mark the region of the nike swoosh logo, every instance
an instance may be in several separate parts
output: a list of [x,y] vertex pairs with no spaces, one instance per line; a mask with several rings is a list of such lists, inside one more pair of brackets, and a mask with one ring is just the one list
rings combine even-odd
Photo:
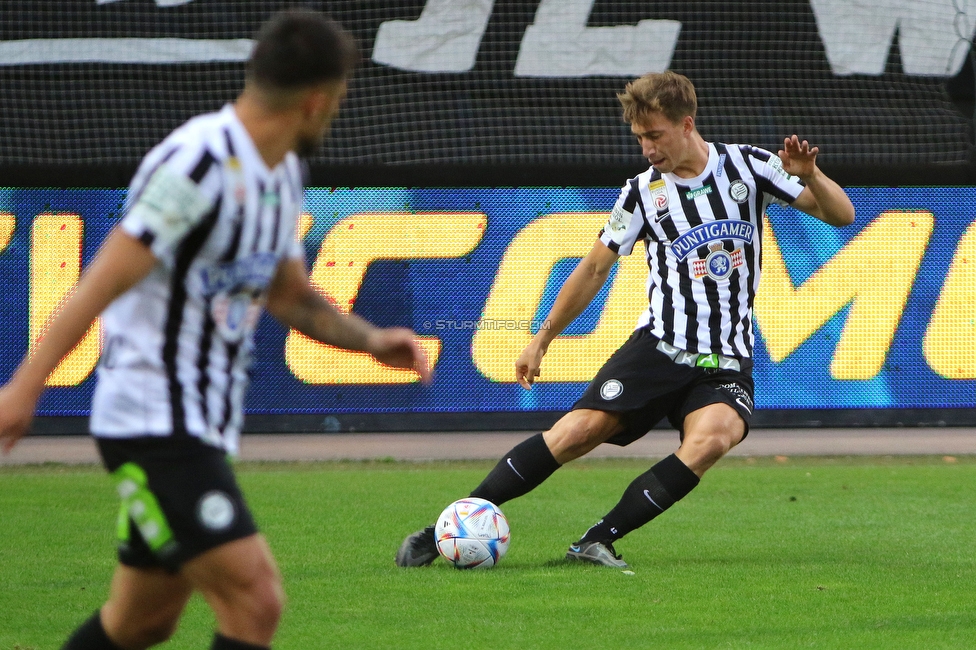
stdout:
[[662,507],[656,502],[654,500],[650,495],[647,489],[646,491],[646,488],[643,492],[645,497],[649,500],[652,504],[663,512],[664,508]]
[[734,401],[741,406],[750,414],[752,413],[752,409],[743,402],[742,399],[737,397]]
[[526,480],[518,471],[514,466],[512,462],[511,458],[507,458],[506,461],[510,468],[515,472],[518,477],[524,481]]
[[580,551],[580,547],[576,545],[572,545],[569,549],[573,552],[578,552]]

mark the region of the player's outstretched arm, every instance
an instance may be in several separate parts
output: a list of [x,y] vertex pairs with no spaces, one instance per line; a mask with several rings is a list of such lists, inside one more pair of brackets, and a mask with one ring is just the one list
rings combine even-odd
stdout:
[[33,353],[25,357],[9,381],[0,391],[0,447],[6,454],[26,432],[47,378],[64,356],[68,354],[82,338],[94,320],[112,301],[146,276],[157,260],[149,249],[129,234],[116,227],[110,234],[73,291],[62,303],[49,322]]
[[542,359],[553,339],[561,333],[590,303],[605,283],[618,256],[598,239],[589,252],[572,272],[562,286],[542,328],[538,332],[516,361],[515,368],[517,381],[524,389],[530,389],[536,377],[540,376]]
[[792,206],[830,225],[840,227],[852,224],[855,217],[854,206],[844,190],[835,182],[824,174],[815,163],[819,148],[810,146],[807,140],[800,141],[797,135],[784,139],[784,148],[777,153],[783,163],[783,170],[799,178],[807,185],[794,202]]
[[430,381],[431,375],[426,354],[417,342],[414,332],[404,328],[378,328],[354,314],[341,314],[329,301],[314,290],[309,283],[303,263],[297,259],[289,259],[280,264],[270,289],[267,307],[269,312],[283,324],[323,343],[349,350],[367,352],[381,362],[394,367],[415,370],[425,384]]

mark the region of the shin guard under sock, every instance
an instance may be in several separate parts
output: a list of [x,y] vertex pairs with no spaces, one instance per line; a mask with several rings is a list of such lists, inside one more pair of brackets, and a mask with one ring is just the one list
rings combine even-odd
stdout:
[[471,492],[470,496],[486,499],[495,505],[499,505],[527,493],[542,483],[560,467],[548,447],[541,433],[529,438],[516,446],[498,462],[478,487]]
[[700,478],[673,454],[654,465],[650,470],[639,476],[627,487],[617,505],[599,522],[587,531],[580,541],[614,541],[647,523],[662,513],[687,494],[698,485]]

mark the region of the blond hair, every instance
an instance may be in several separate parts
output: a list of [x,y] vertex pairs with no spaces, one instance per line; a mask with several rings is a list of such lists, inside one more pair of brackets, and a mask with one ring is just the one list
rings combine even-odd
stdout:
[[649,73],[627,84],[624,92],[616,95],[623,108],[623,120],[632,124],[643,120],[653,113],[660,113],[673,123],[677,123],[687,116],[695,117],[697,112],[697,99],[693,83],[685,76],[671,71],[660,73]]

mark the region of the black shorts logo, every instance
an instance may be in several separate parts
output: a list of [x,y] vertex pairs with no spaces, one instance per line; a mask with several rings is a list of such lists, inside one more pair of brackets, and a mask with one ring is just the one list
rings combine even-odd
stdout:
[[751,414],[754,407],[753,402],[748,392],[743,387],[736,383],[732,382],[731,383],[721,384],[719,387],[732,396],[737,404]]
[[225,492],[215,490],[204,494],[198,502],[197,513],[200,523],[209,530],[217,532],[228,529],[233,523],[236,515],[233,502]]
[[608,401],[617,398],[623,391],[623,386],[621,382],[615,379],[610,379],[601,386],[600,394],[603,399]]

